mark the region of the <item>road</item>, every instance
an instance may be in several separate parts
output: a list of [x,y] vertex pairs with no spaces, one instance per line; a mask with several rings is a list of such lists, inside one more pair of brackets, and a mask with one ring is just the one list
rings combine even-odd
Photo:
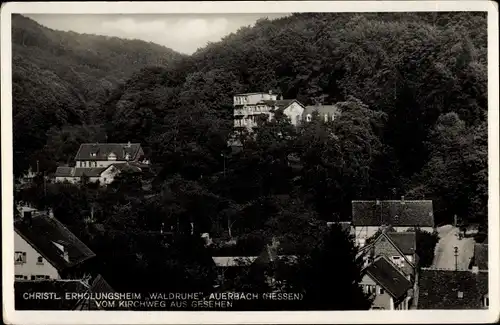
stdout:
[[438,228],[438,232],[440,239],[435,248],[435,255],[432,268],[455,270],[455,258],[454,247],[458,247],[457,265],[459,270],[464,270],[468,269],[471,258],[472,260],[474,249],[474,242],[473,238],[464,238],[460,241],[458,238],[459,229],[450,225],[446,225]]

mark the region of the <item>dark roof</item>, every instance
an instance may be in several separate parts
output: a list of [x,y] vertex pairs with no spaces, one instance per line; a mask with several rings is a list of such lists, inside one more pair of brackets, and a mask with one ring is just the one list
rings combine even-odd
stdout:
[[282,100],[263,100],[258,103],[259,104],[263,103],[269,106],[275,107],[277,109],[284,109],[286,108],[294,102],[296,102],[301,105],[303,106],[302,104],[295,99],[286,99]]
[[406,226],[429,227],[434,227],[433,205],[431,200],[392,200],[378,201],[381,204],[377,205],[377,201],[371,201],[352,201],[352,222],[354,226],[379,226],[383,224],[389,224],[393,226]]
[[92,292],[109,293],[116,292],[100,274],[94,279],[92,283],[90,288]]
[[397,267],[384,256],[380,256],[371,264],[365,268],[365,272],[375,281],[397,300],[403,297],[408,291],[412,286],[411,282],[397,269]]
[[[41,280],[39,281],[15,281],[14,285],[15,303],[15,309],[24,310],[75,310],[80,301],[72,299],[66,299],[65,294],[67,292],[81,293],[89,290],[81,280]],[[54,292],[62,299],[23,299],[23,293],[36,293],[39,292]]]
[[[476,274],[470,271],[435,270],[425,269],[421,270],[419,282],[419,288],[418,309],[482,309],[482,298],[488,293],[488,272],[482,270]],[[459,298],[459,292],[463,292],[463,298]]]
[[388,232],[387,235],[401,251],[404,255],[412,255],[415,253],[416,249],[416,236],[415,232]]
[[307,116],[309,114],[313,115],[313,112],[318,112],[319,115],[329,114],[329,115],[333,114],[336,116],[340,115],[341,112],[337,105],[314,105],[312,106],[306,106],[303,113],[303,117]]
[[58,167],[55,174],[56,177],[81,177],[85,175],[89,177],[99,177],[108,167],[83,168],[65,167]]
[[[129,160],[135,159],[141,147],[140,143],[83,143],[80,147],[76,155],[75,160],[107,160],[110,153],[115,153],[117,161],[126,161],[125,157],[126,153],[130,154]],[[90,154],[95,152],[96,153],[95,157]]]
[[475,244],[474,249],[474,265],[478,267],[481,270],[488,270],[488,244]]
[[[68,229],[60,222],[55,218],[45,215],[39,215],[31,217],[31,223],[26,220],[19,220],[14,223],[15,231],[30,244],[46,259],[57,269],[61,271],[65,269],[81,263],[90,258],[96,255]],[[62,244],[68,253],[68,261],[65,260],[63,252],[53,243]]]
[[120,171],[139,172],[141,172],[141,168],[135,164],[127,163],[122,163],[118,164],[113,164],[112,166],[116,168]]

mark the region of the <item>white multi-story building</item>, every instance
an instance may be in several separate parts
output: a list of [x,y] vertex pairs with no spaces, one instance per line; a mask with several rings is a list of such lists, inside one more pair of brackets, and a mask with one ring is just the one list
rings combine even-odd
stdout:
[[234,126],[236,129],[241,128],[245,128],[250,131],[258,125],[258,121],[264,114],[270,121],[276,112],[280,110],[290,119],[291,124],[296,125],[300,124],[305,107],[298,101],[294,99],[278,99],[277,95],[270,92],[266,93],[263,92],[259,93],[252,93],[236,94],[233,99],[234,113]]

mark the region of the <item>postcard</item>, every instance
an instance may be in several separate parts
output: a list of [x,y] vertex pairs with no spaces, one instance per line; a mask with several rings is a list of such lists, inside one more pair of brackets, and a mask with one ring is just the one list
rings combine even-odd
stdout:
[[499,320],[499,216],[498,4],[488,1],[281,1],[208,2],[47,2],[3,4],[1,13],[2,77],[2,215],[4,314],[8,324],[195,324],[452,323],[492,323]]

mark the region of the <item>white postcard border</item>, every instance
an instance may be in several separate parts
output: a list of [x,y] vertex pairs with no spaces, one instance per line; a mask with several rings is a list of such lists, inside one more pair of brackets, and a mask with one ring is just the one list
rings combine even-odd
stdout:
[[[498,321],[500,311],[499,286],[499,193],[499,135],[498,64],[498,5],[492,1],[261,1],[234,2],[219,2],[74,2],[47,2],[3,3],[1,15],[1,89],[2,108],[1,113],[2,219],[3,281],[4,295],[3,313],[6,324],[149,324],[233,324],[237,323],[254,324],[262,323],[283,324],[313,324],[336,323],[356,324],[369,323],[485,323]],[[176,14],[286,13],[305,12],[398,12],[421,11],[488,11],[488,62],[489,184],[489,246],[497,249],[489,249],[489,288],[490,306],[489,310],[471,311],[461,310],[361,311],[281,312],[234,312],[230,311],[212,312],[198,311],[194,312],[82,311],[15,311],[14,307],[13,220],[12,104],[11,13],[92,14]]]

